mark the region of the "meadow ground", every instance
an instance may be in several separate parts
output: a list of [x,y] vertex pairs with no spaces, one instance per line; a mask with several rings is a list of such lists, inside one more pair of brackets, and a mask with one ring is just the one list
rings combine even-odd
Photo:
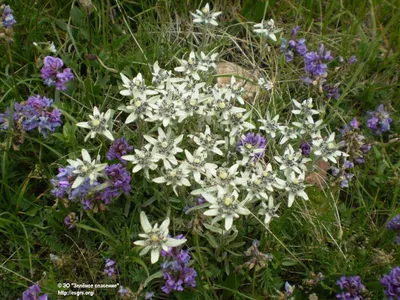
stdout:
[[399,89],[400,1],[354,0],[306,0],[292,1],[222,0],[210,2],[209,11],[204,1],[162,0],[133,1],[127,0],[4,1],[2,17],[0,33],[0,299],[55,299],[77,299],[73,293],[82,292],[81,299],[338,299],[400,299],[400,252],[400,218],[399,191],[400,182]]

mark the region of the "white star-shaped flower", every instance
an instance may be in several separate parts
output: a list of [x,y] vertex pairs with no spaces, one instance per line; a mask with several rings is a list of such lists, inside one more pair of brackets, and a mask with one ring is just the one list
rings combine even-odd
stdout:
[[215,217],[212,222],[213,223],[217,222],[223,219],[225,220],[225,230],[229,230],[232,226],[234,218],[239,218],[239,215],[248,215],[252,213],[245,207],[245,203],[238,200],[239,194],[235,191],[231,192],[233,193],[227,194],[223,189],[219,189],[217,198],[207,193],[203,194],[203,197],[210,203],[209,210],[205,211],[203,215]]
[[112,133],[108,130],[110,118],[112,113],[111,109],[107,110],[107,112],[105,113],[100,113],[97,107],[93,107],[93,115],[89,115],[90,121],[86,122],[80,122],[76,124],[79,127],[90,129],[90,131],[85,138],[86,142],[89,137],[93,139],[97,134],[101,134],[105,136],[112,141],[114,140]]
[[79,159],[74,160],[70,159],[67,159],[68,163],[75,169],[73,173],[78,175],[73,183],[71,188],[74,189],[81,185],[88,177],[90,181],[90,184],[94,184],[95,180],[99,177],[103,177],[105,175],[101,173],[105,168],[108,164],[98,164],[96,160],[92,160],[87,150],[83,149],[81,152],[83,160]]
[[177,239],[168,237],[169,230],[168,229],[170,223],[170,219],[168,217],[158,228],[158,224],[156,224],[152,227],[145,213],[142,210],[140,217],[141,226],[144,232],[138,235],[144,240],[139,240],[134,242],[135,245],[144,246],[143,250],[138,254],[142,256],[146,254],[151,250],[151,262],[152,264],[156,263],[159,259],[160,254],[161,250],[168,251],[168,247],[176,247],[181,245],[185,243],[187,239]]
[[326,162],[329,160],[334,163],[338,163],[337,162],[336,158],[342,156],[346,157],[349,155],[348,154],[338,150],[339,146],[335,143],[335,133],[333,132],[326,141],[322,139],[313,140],[312,147],[314,155],[319,156],[322,160]]
[[154,152],[150,151],[150,149],[151,145],[145,145],[141,150],[137,149],[133,150],[135,151],[135,155],[127,155],[120,157],[126,161],[130,161],[135,165],[132,171],[134,173],[135,173],[143,169],[147,178],[149,178],[149,175],[148,170],[154,170],[158,167],[156,163],[158,160],[155,156]]
[[188,177],[190,172],[185,168],[181,165],[180,166],[166,170],[165,174],[152,180],[155,182],[161,184],[171,185],[173,188],[174,193],[178,196],[179,196],[177,190],[176,192],[176,187],[181,186],[185,186],[190,187],[191,185],[188,179],[186,178]]
[[280,203],[279,203],[276,205],[274,205],[274,201],[272,196],[269,196],[268,200],[268,204],[263,201],[261,203],[261,207],[258,213],[264,216],[264,222],[267,226],[271,222],[272,218],[276,218],[280,217],[276,213],[280,205]]
[[309,123],[313,123],[313,115],[319,114],[319,112],[313,108],[312,98],[308,98],[301,103],[293,99],[293,102],[295,107],[292,111],[293,114],[298,115],[302,115],[307,119]]
[[288,207],[291,207],[295,199],[295,197],[300,197],[304,199],[304,200],[308,200],[309,199],[307,194],[306,194],[304,190],[306,186],[304,182],[305,173],[301,173],[297,178],[294,172],[293,171],[287,179],[285,188],[289,195],[288,198]]
[[210,12],[210,8],[208,3],[200,10],[196,10],[196,13],[189,12],[194,17],[193,22],[193,23],[198,24],[210,24],[214,26],[218,26],[218,22],[217,24],[216,19],[222,12],[213,12],[215,13]]
[[273,19],[269,19],[271,20],[265,21],[265,20],[262,22],[254,25],[254,27],[253,31],[258,34],[263,35],[270,38],[271,40],[276,41],[277,39],[275,33],[279,31],[276,28],[275,23]]

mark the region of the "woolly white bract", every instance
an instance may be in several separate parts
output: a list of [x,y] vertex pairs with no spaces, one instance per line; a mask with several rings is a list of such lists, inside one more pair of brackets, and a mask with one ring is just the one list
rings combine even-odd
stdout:
[[113,142],[114,138],[111,132],[108,128],[109,128],[109,124],[108,124],[110,120],[112,112],[110,108],[106,113],[100,113],[99,109],[95,106],[93,109],[93,115],[89,115],[90,121],[86,122],[80,122],[76,124],[79,127],[90,129],[90,131],[86,137],[85,136],[85,140],[86,142],[89,137],[93,139],[97,134],[100,134],[105,136]]

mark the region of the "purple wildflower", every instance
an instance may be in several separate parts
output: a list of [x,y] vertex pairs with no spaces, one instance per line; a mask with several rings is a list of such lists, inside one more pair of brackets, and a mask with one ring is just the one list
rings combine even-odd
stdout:
[[25,291],[24,291],[22,296],[22,300],[47,300],[49,295],[45,294],[39,297],[39,293],[41,292],[41,289],[39,285],[38,284],[34,284]]
[[312,83],[319,78],[323,78],[327,76],[327,67],[326,62],[331,61],[333,58],[330,51],[325,51],[324,45],[322,43],[318,52],[307,52],[304,56],[305,70],[308,76],[304,81],[307,83]]
[[113,277],[116,273],[115,267],[116,267],[116,262],[108,258],[105,262],[105,266],[104,273],[108,275],[109,277]]
[[196,204],[197,205],[201,205],[207,202],[205,198],[201,195],[195,200]]
[[4,131],[9,129],[9,122],[10,114],[10,110],[8,107],[7,109],[4,113],[0,113],[0,130],[4,130]]
[[9,28],[13,27],[14,24],[16,24],[16,21],[12,13],[14,13],[8,5],[4,7],[2,15],[3,25],[5,28]]
[[349,58],[348,63],[349,64],[353,64],[358,62],[357,57],[354,55],[353,55]]
[[126,155],[134,150],[134,147],[129,145],[127,141],[123,138],[118,138],[120,139],[115,140],[111,146],[106,156],[108,160],[118,159],[119,160],[123,163],[125,164],[126,162],[125,160],[121,158],[121,156]]
[[192,268],[188,267],[191,257],[187,251],[182,250],[174,256],[171,260],[166,262],[161,265],[162,266],[165,283],[163,287],[161,288],[164,293],[168,294],[175,290],[176,291],[182,291],[188,287],[196,287],[196,282],[197,272]]
[[336,86],[332,86],[326,83],[325,82],[322,86],[323,91],[325,92],[329,100],[330,99],[338,99],[340,96],[340,91],[338,87]]
[[296,53],[300,55],[300,56],[304,56],[307,52],[306,39],[302,38],[298,40],[297,41],[296,36],[300,28],[301,27],[297,26],[292,29],[291,41],[290,39],[289,43],[286,39],[283,39],[281,46],[281,52],[287,51],[285,53],[286,62],[288,62],[292,61],[294,57],[294,53]]
[[392,270],[389,275],[384,275],[381,280],[381,284],[385,287],[385,293],[387,297],[388,300],[391,300],[400,299],[400,267],[396,267],[392,269]]
[[70,81],[75,77],[72,73],[70,68],[65,68],[61,70],[64,64],[64,63],[60,58],[56,58],[51,56],[46,56],[44,60],[44,65],[41,70],[42,76],[46,85],[51,86],[56,86],[56,90],[66,90],[65,84]]
[[351,120],[350,125],[353,129],[359,129],[359,123],[355,117]]
[[394,217],[388,222],[387,227],[388,230],[400,230],[400,214]]
[[243,154],[243,156],[255,157],[254,158],[254,160],[261,159],[264,155],[265,153],[266,141],[265,137],[259,134],[255,134],[251,132],[250,132],[246,134],[246,136],[241,138],[237,145],[238,151]]
[[365,289],[364,285],[361,283],[361,279],[360,276],[348,277],[342,276],[337,282],[337,283],[342,291],[341,293],[336,295],[337,300],[338,299],[349,300],[361,300],[364,298],[360,295]]
[[377,110],[372,112],[368,112],[368,116],[367,125],[375,134],[379,135],[390,130],[390,124],[392,120],[389,116],[389,114],[384,108],[383,104],[382,104],[378,106]]
[[124,166],[120,164],[113,164],[105,168],[105,172],[111,185],[100,192],[100,197],[104,203],[108,205],[112,199],[116,197],[122,192],[126,194],[130,193],[131,187],[131,178],[130,174]]
[[56,127],[62,126],[61,117],[61,112],[58,108],[52,109],[53,101],[54,100],[39,96],[30,96],[25,104],[15,103],[15,112],[13,116],[14,123],[22,120],[22,126],[25,131],[29,131],[33,130],[37,128],[42,135],[46,137],[48,132],[55,132]]
[[354,163],[350,161],[345,161],[343,165],[343,166],[345,169],[352,168],[354,167]]
[[307,141],[305,141],[301,144],[300,148],[303,156],[308,157],[310,155],[311,149],[311,142]]

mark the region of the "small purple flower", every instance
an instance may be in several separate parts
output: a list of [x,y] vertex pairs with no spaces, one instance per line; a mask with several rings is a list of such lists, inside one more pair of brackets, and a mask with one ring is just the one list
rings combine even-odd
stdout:
[[338,299],[349,300],[361,300],[364,298],[360,295],[365,289],[364,285],[361,283],[361,279],[360,276],[348,277],[342,276],[337,282],[337,283],[342,291],[342,293],[336,295],[337,300]]
[[16,21],[12,13],[14,13],[8,5],[4,7],[2,15],[3,22],[3,26],[6,28],[10,28],[17,23],[16,22]]
[[116,198],[121,192],[127,194],[131,191],[131,176],[125,167],[121,164],[113,164],[105,168],[105,172],[111,185],[111,186],[107,187],[103,190],[99,192],[99,197],[107,206],[111,202],[112,198]]
[[353,129],[359,129],[359,123],[355,117],[351,120],[350,125]]
[[340,96],[340,91],[338,87],[336,86],[332,86],[326,83],[325,82],[322,86],[323,91],[325,92],[329,100],[330,99],[338,99]]
[[340,181],[340,187],[343,188],[347,188],[349,187],[349,183],[347,179],[344,179]]
[[376,135],[379,135],[390,130],[390,124],[392,121],[387,111],[385,111],[383,104],[382,104],[378,106],[377,110],[372,112],[368,112],[368,116],[367,125]]
[[246,136],[241,138],[237,145],[237,150],[245,156],[254,157],[254,161],[255,160],[263,158],[264,154],[265,154],[266,140],[264,136],[250,132],[246,134]]
[[349,64],[353,64],[358,62],[357,57],[354,55],[353,55],[349,58],[348,63]]
[[400,214],[394,217],[388,222],[387,227],[388,230],[400,230]]
[[41,292],[41,289],[39,285],[38,284],[34,284],[25,291],[24,291],[22,296],[22,300],[47,300],[49,295],[45,294],[39,297],[39,293]]
[[118,138],[120,139],[115,140],[111,146],[106,156],[108,160],[118,159],[119,160],[123,163],[125,164],[127,162],[121,158],[121,156],[126,155],[134,150],[134,147],[129,145],[127,141],[123,138]]
[[9,129],[10,111],[10,110],[8,107],[7,109],[4,113],[0,113],[0,130],[4,130],[5,131]]
[[197,205],[201,205],[207,202],[205,198],[201,195],[195,200],[196,204]]
[[[319,78],[323,78],[327,76],[327,66],[326,62],[331,61],[333,58],[330,51],[325,51],[324,45],[322,43],[318,52],[307,52],[304,56],[305,70],[308,76],[308,77],[303,80],[307,83],[312,83]],[[333,90],[331,93],[332,97],[337,95],[339,91]]]
[[56,58],[51,56],[47,56],[44,60],[44,64],[41,70],[43,80],[46,85],[51,86],[56,86],[56,90],[66,90],[65,84],[70,81],[75,77],[72,73],[70,68],[66,68],[62,70],[64,63],[60,58]]
[[369,144],[365,144],[360,147],[361,151],[365,154],[369,152],[371,149],[371,145]]
[[116,265],[115,261],[112,260],[108,258],[105,262],[105,266],[104,273],[108,275],[108,277],[112,277],[116,274],[116,270],[115,269]]
[[302,38],[298,40],[297,41],[296,36],[300,28],[301,27],[297,26],[293,28],[292,33],[291,39],[289,42],[285,39],[282,39],[281,50],[281,52],[285,52],[285,56],[286,62],[291,62],[294,58],[294,54],[296,53],[300,55],[300,56],[304,56],[307,52],[306,39]]
[[343,165],[345,169],[352,168],[354,167],[354,163],[350,161],[345,161]]
[[390,273],[391,274],[385,275],[383,276],[380,282],[384,286],[386,295],[388,300],[393,300],[400,299],[400,268],[398,267],[394,267]]
[[308,157],[310,155],[311,149],[311,142],[307,141],[305,141],[301,144],[300,148],[303,156]]

